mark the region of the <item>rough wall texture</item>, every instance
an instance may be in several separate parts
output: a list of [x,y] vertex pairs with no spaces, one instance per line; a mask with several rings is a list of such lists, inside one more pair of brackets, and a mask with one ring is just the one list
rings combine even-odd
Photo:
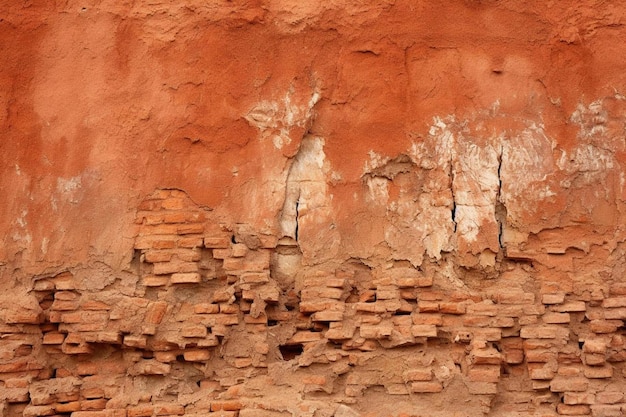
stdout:
[[9,416],[131,417],[181,415],[241,417],[508,416],[588,415],[606,417],[626,414],[626,45],[626,6],[606,1],[447,0],[315,1],[273,0],[21,2],[5,0],[0,8],[0,123],[2,127],[0,191],[0,415]]

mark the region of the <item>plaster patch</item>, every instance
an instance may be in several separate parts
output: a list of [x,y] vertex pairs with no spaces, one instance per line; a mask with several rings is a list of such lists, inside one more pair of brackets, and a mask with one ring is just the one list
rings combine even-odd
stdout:
[[314,91],[309,99],[305,104],[299,105],[293,102],[293,91],[290,89],[281,99],[275,100],[264,100],[256,104],[244,117],[250,125],[254,126],[259,130],[262,139],[270,138],[274,147],[279,150],[293,141],[290,135],[290,130],[295,127],[305,128],[313,116],[313,108],[320,98],[319,92]]

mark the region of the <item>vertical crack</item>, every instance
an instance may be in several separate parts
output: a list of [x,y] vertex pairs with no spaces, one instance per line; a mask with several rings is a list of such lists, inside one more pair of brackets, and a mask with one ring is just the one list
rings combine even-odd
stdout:
[[454,171],[452,154],[451,153],[449,162],[450,170],[449,174],[450,180],[450,186],[452,198],[452,204],[451,217],[453,224],[453,231],[456,232],[457,230],[456,211],[457,207],[455,195],[454,186],[455,175]]
[[501,173],[503,161],[503,155],[504,147],[501,142],[498,157],[497,177],[498,175],[498,187],[496,196],[495,215],[496,220],[498,224],[498,236],[499,248],[504,249],[505,247],[503,239],[503,231],[507,216],[507,211],[505,206],[502,200],[502,178]]
[[297,200],[296,199],[295,210],[295,229],[294,233],[295,237],[295,240],[298,241],[299,227],[299,204],[300,206],[299,200],[299,196]]

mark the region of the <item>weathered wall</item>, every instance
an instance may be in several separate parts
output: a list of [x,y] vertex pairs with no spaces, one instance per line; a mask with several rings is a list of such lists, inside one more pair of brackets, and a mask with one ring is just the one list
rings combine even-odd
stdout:
[[491,0],[312,2],[286,0],[19,2],[5,0],[0,8],[0,123],[2,127],[0,191],[0,410],[6,416],[140,417],[157,415],[272,416],[535,416],[568,415],[619,416],[626,412],[626,229],[626,7],[617,2]]

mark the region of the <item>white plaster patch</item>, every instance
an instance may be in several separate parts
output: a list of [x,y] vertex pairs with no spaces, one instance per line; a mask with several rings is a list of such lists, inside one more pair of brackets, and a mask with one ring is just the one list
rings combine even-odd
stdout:
[[[82,181],[80,175],[75,177],[67,178],[58,178],[56,188],[57,192],[67,199],[71,203],[75,204],[78,203],[78,199],[76,196],[77,191],[82,188]],[[56,205],[54,200],[52,203],[54,211],[56,211]]]
[[367,177],[366,182],[368,189],[368,196],[370,200],[378,204],[382,204],[383,205],[387,204],[389,198],[388,187],[388,179],[380,177]]
[[599,148],[591,144],[581,144],[574,149],[569,155],[563,152],[557,163],[560,169],[569,173],[580,172],[603,172],[614,167],[614,156],[610,151]]
[[42,254],[47,254],[49,242],[49,239],[46,237],[42,238],[41,249]]
[[522,217],[525,210],[534,210],[537,201],[549,198],[556,194],[550,190],[548,185],[543,184],[556,169],[553,158],[553,152],[556,146],[555,141],[547,137],[541,124],[532,123],[517,135],[502,140],[502,149],[500,177],[502,181],[501,200],[507,206],[508,214],[514,221]]
[[71,192],[81,188],[81,179],[80,176],[78,176],[65,179],[67,178],[57,178],[57,191],[63,194]]
[[369,160],[365,160],[362,176],[386,164],[391,158],[383,156],[377,153],[372,150],[368,151]]
[[315,105],[321,97],[319,92],[315,91],[306,104],[299,105],[292,102],[293,91],[290,89],[280,100],[265,100],[260,102],[251,109],[244,117],[251,125],[259,129],[262,139],[270,138],[274,147],[279,150],[293,141],[290,135],[290,130],[295,127],[299,127],[304,128],[313,116],[313,109]]
[[28,213],[28,211],[26,210],[22,210],[20,217],[17,218],[16,221],[19,226],[23,228],[27,225],[26,216]]
[[577,108],[570,117],[570,121],[579,125],[580,128],[578,136],[580,138],[586,138],[606,133],[607,130],[605,125],[608,119],[608,112],[604,109],[602,100],[596,100],[586,107],[582,104],[578,104]]

